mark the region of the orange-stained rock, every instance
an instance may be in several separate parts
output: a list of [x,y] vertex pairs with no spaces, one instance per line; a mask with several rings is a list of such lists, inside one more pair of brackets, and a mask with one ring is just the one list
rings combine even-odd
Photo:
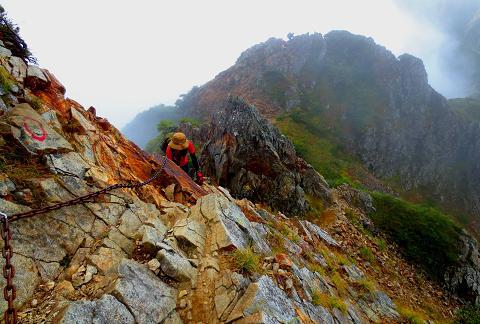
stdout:
[[275,260],[278,264],[279,262],[280,267],[285,269],[286,268],[291,268],[293,264],[293,263],[286,253],[279,253],[275,255]]

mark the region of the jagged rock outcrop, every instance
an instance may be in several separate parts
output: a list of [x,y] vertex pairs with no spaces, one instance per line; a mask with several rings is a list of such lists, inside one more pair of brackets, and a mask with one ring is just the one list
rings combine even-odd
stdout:
[[331,193],[328,185],[320,174],[302,159],[297,156],[293,144],[257,112],[256,108],[248,105],[238,99],[230,98],[217,107],[215,112],[207,123],[203,124],[200,129],[189,129],[187,124],[180,126],[197,143],[202,143],[201,164],[207,175],[211,175],[217,183],[228,188],[235,197],[244,198],[254,201],[263,202],[272,207],[290,215],[299,215],[309,210],[306,195],[323,200],[328,203],[331,198]]

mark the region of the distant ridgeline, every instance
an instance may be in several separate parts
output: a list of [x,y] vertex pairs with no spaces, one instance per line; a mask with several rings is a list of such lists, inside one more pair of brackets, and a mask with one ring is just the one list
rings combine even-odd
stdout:
[[172,106],[167,106],[162,104],[152,107],[145,111],[140,113],[122,129],[122,132],[126,137],[134,142],[141,147],[144,148],[149,140],[153,139],[157,134],[157,124],[162,120],[177,120],[182,116],[179,110]]

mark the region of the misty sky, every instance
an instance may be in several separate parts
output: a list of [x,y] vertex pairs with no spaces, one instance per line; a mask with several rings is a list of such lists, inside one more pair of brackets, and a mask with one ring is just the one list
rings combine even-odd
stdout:
[[67,95],[87,108],[92,105],[96,107],[99,115],[106,117],[118,127],[122,127],[139,112],[159,103],[173,104],[179,95],[188,91],[192,86],[203,84],[233,64],[243,50],[270,37],[286,38],[287,33],[327,32],[333,29],[342,29],[372,37],[397,55],[408,52],[425,60],[432,86],[449,97],[466,95],[461,80],[450,77],[442,66],[440,53],[456,45],[450,41],[448,32],[420,14],[410,7],[397,5],[396,0],[299,0],[291,1],[255,0],[231,1],[227,0],[157,1],[88,0],[78,1],[56,0],[3,0],[2,4],[12,20],[21,27],[21,32],[41,66],[52,71],[67,88]]

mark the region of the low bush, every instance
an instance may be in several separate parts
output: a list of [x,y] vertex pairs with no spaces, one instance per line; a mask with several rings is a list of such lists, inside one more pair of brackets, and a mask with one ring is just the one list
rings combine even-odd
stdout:
[[233,254],[234,259],[238,270],[241,272],[247,272],[251,274],[255,273],[259,273],[261,269],[260,266],[260,256],[253,251],[251,247],[244,249],[237,249]]
[[409,203],[399,199],[384,194],[372,193],[376,210],[370,215],[376,226],[385,232],[401,247],[405,256],[409,259],[423,266],[426,271],[432,275],[441,278],[446,269],[456,262],[458,254],[458,247],[460,228],[446,215],[431,207]]
[[480,306],[475,306],[471,305],[473,306],[467,306],[459,310],[456,314],[456,315],[454,323],[459,324],[480,324]]
[[366,247],[361,247],[359,251],[360,255],[364,260],[369,262],[372,263],[375,261],[375,257],[372,252],[370,248]]

